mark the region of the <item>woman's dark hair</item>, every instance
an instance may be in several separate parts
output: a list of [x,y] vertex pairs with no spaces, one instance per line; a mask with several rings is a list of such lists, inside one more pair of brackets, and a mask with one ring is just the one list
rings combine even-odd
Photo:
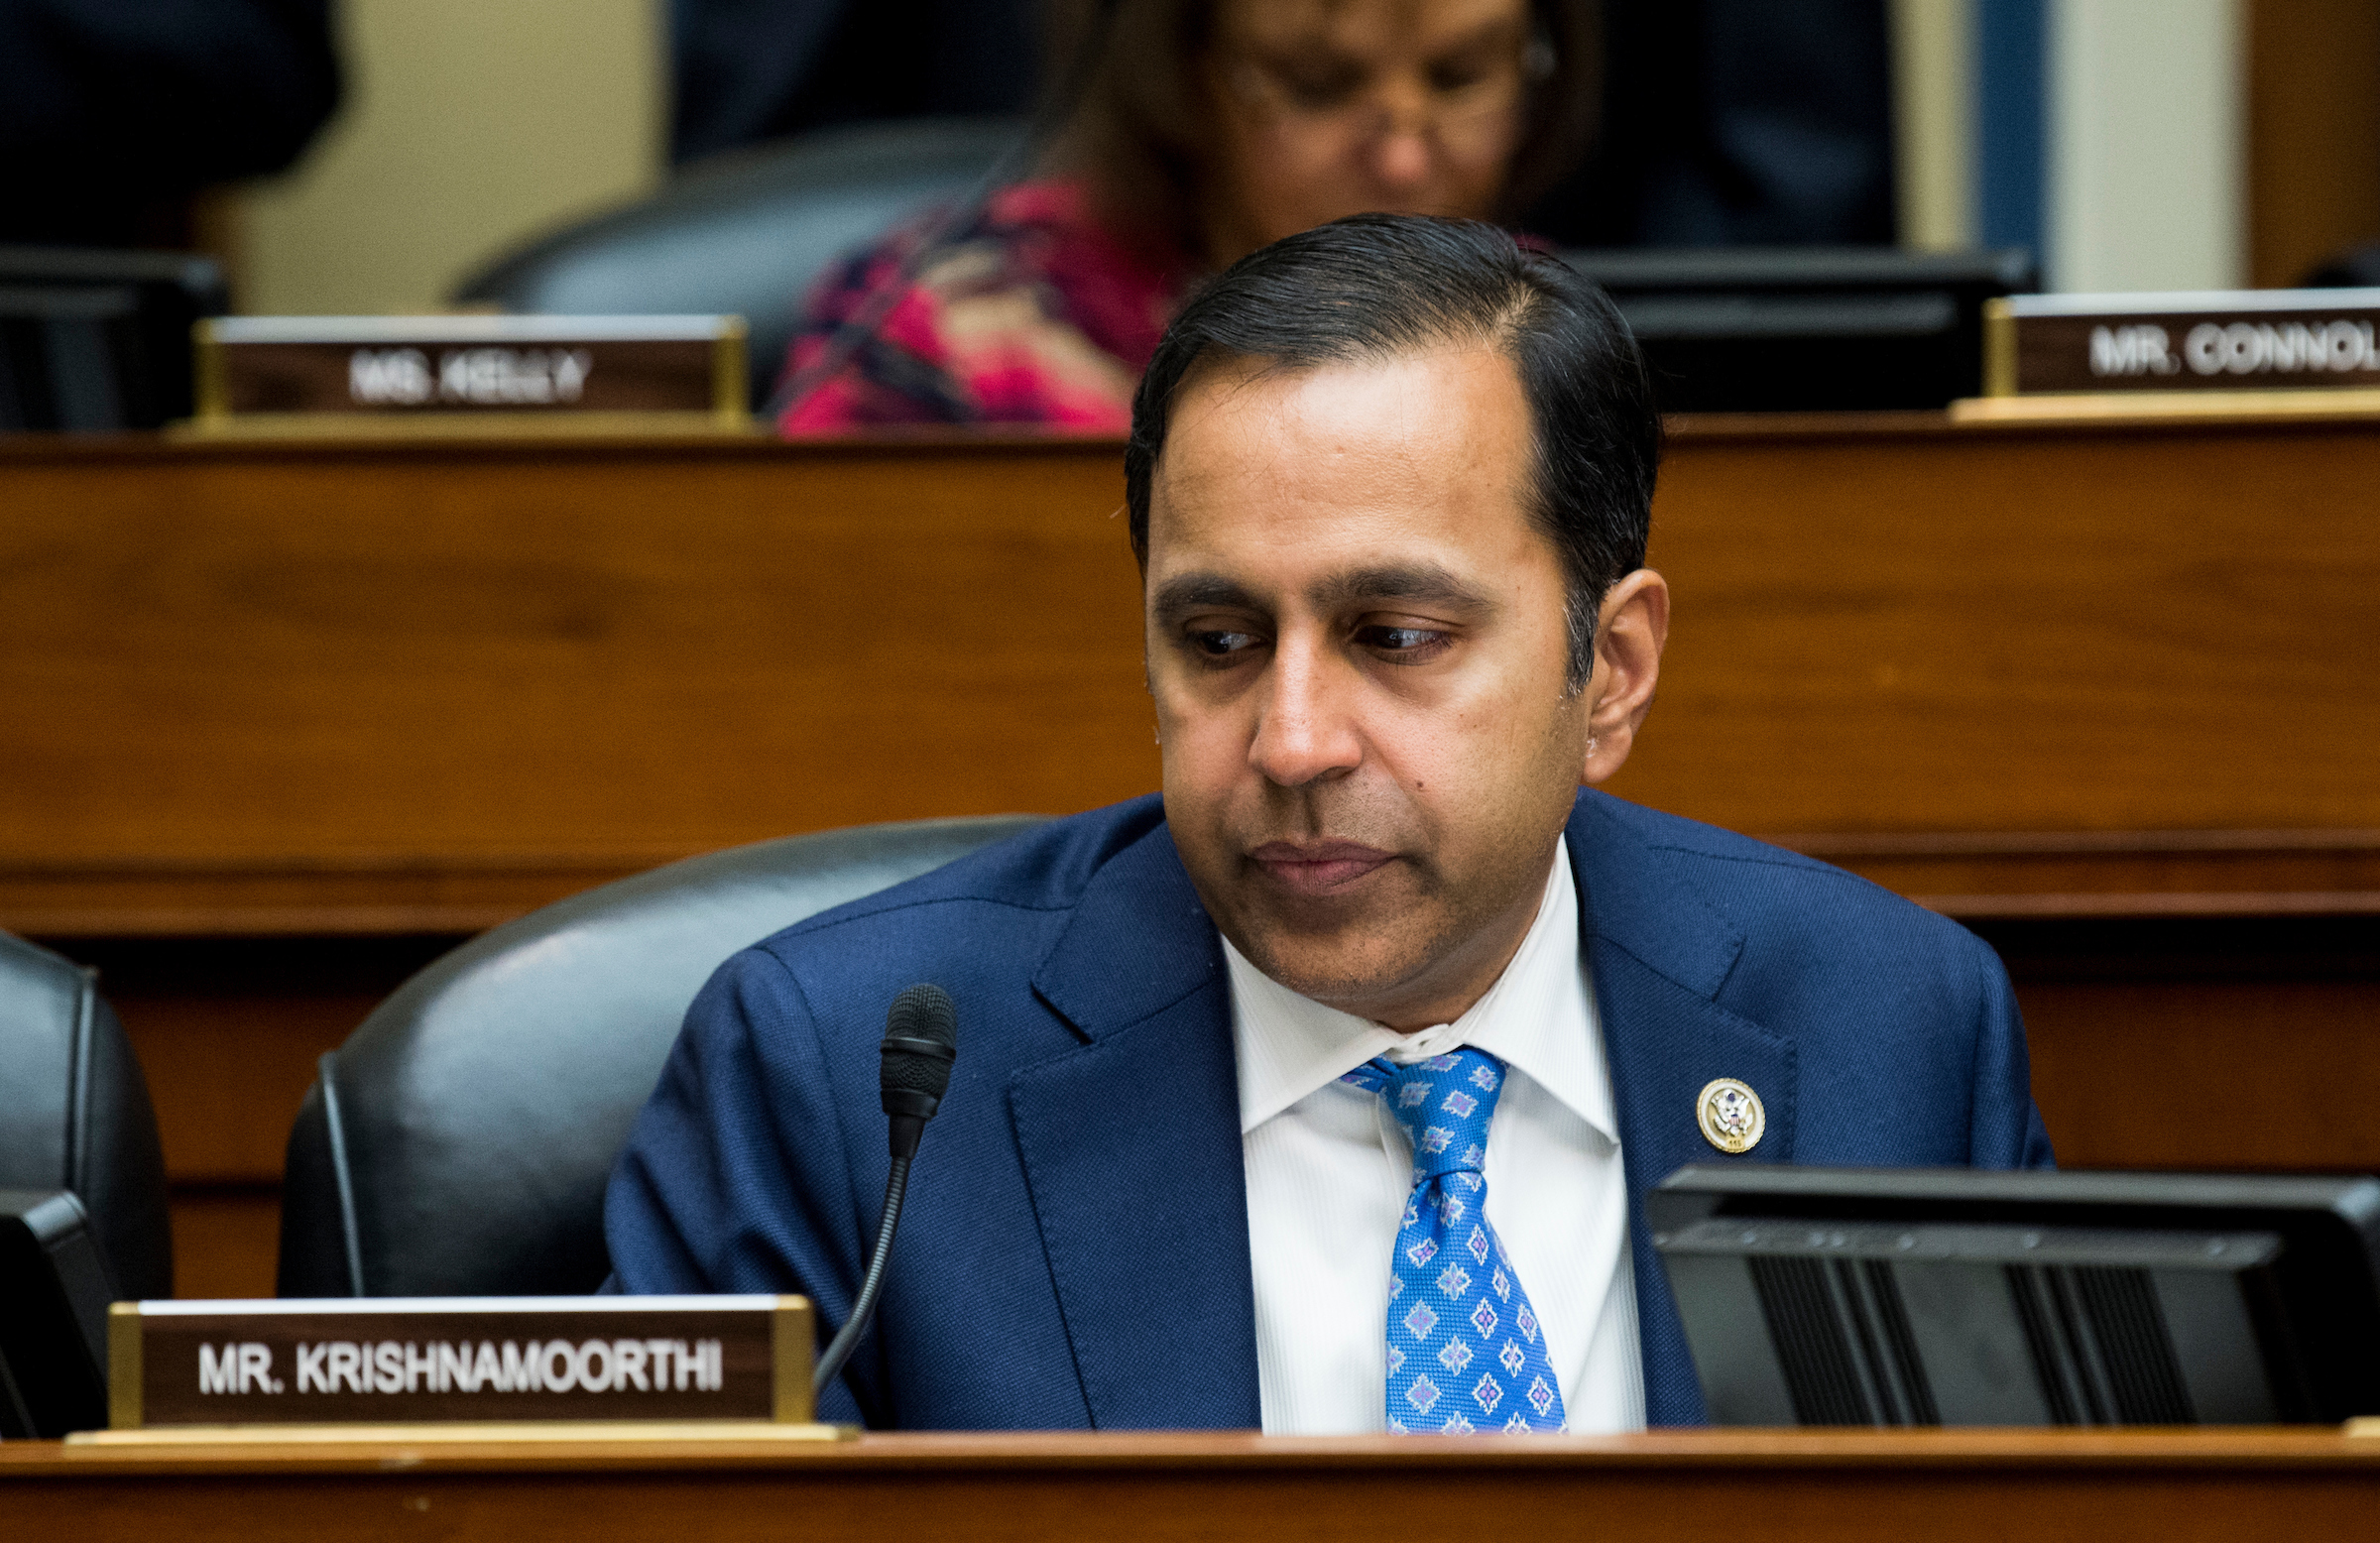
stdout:
[[[1195,254],[1200,237],[1201,174],[1214,137],[1196,82],[1212,40],[1215,0],[1045,0],[1047,77],[1062,91],[1081,91],[1061,153],[1088,180],[1096,203],[1121,235],[1149,238]],[[1529,0],[1534,39],[1545,67],[1531,83],[1524,126],[1495,218],[1508,223],[1583,160],[1597,118],[1601,73],[1600,7],[1595,0]]]
[[1484,344],[1513,360],[1533,418],[1533,518],[1555,546],[1566,571],[1571,689],[1583,687],[1592,668],[1595,620],[1604,593],[1644,561],[1662,431],[1641,353],[1605,292],[1549,254],[1527,248],[1493,224],[1417,216],[1368,214],[1350,217],[1282,239],[1240,260],[1194,296],[1165,332],[1136,391],[1126,464],[1130,540],[1146,567],[1151,489],[1177,394],[1209,356],[1263,361],[1280,371],[1398,357],[1449,344]]

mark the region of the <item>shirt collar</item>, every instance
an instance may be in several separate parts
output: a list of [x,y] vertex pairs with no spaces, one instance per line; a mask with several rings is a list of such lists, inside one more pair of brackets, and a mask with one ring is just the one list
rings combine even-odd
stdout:
[[1488,993],[1456,1020],[1406,1036],[1299,995],[1268,978],[1224,938],[1230,980],[1243,1134],[1375,1055],[1406,1061],[1472,1044],[1518,1068],[1616,1145],[1617,1131],[1594,999],[1583,978],[1577,893],[1565,838],[1559,842],[1537,915],[1515,956]]

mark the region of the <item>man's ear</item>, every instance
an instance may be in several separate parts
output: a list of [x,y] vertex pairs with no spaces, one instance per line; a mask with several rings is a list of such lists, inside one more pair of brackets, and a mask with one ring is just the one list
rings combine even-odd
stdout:
[[1600,607],[1591,679],[1585,694],[1588,703],[1590,740],[1582,773],[1584,783],[1601,783],[1617,772],[1627,760],[1636,733],[1653,700],[1669,624],[1670,597],[1664,578],[1652,569],[1638,569],[1619,580],[1606,593]]

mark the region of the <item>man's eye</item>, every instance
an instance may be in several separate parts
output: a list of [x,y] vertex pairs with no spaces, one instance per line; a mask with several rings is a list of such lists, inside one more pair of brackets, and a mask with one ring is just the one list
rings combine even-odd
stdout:
[[1433,629],[1389,626],[1370,626],[1358,629],[1355,640],[1363,646],[1386,653],[1410,655],[1435,652],[1447,642],[1447,634]]
[[1198,651],[1209,657],[1218,658],[1229,657],[1256,646],[1261,641],[1255,635],[1224,631],[1200,631],[1191,634],[1190,641]]

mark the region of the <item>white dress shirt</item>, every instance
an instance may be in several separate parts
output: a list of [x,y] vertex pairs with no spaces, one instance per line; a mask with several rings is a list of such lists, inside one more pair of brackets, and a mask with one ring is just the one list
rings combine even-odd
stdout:
[[1376,1095],[1336,1080],[1374,1055],[1406,1062],[1472,1045],[1499,1057],[1510,1070],[1490,1128],[1486,1163],[1488,1219],[1502,1240],[1540,1321],[1571,1432],[1604,1434],[1643,1428],[1644,1396],[1626,1219],[1626,1189],[1600,1021],[1582,955],[1577,897],[1565,841],[1558,849],[1538,914],[1515,957],[1488,992],[1456,1021],[1406,1036],[1301,997],[1263,975],[1227,941],[1253,1273],[1256,1340],[1263,1431],[1278,1434],[1349,1434],[1385,1430],[1385,1326],[1392,1246],[1411,1187],[1411,1146]]

